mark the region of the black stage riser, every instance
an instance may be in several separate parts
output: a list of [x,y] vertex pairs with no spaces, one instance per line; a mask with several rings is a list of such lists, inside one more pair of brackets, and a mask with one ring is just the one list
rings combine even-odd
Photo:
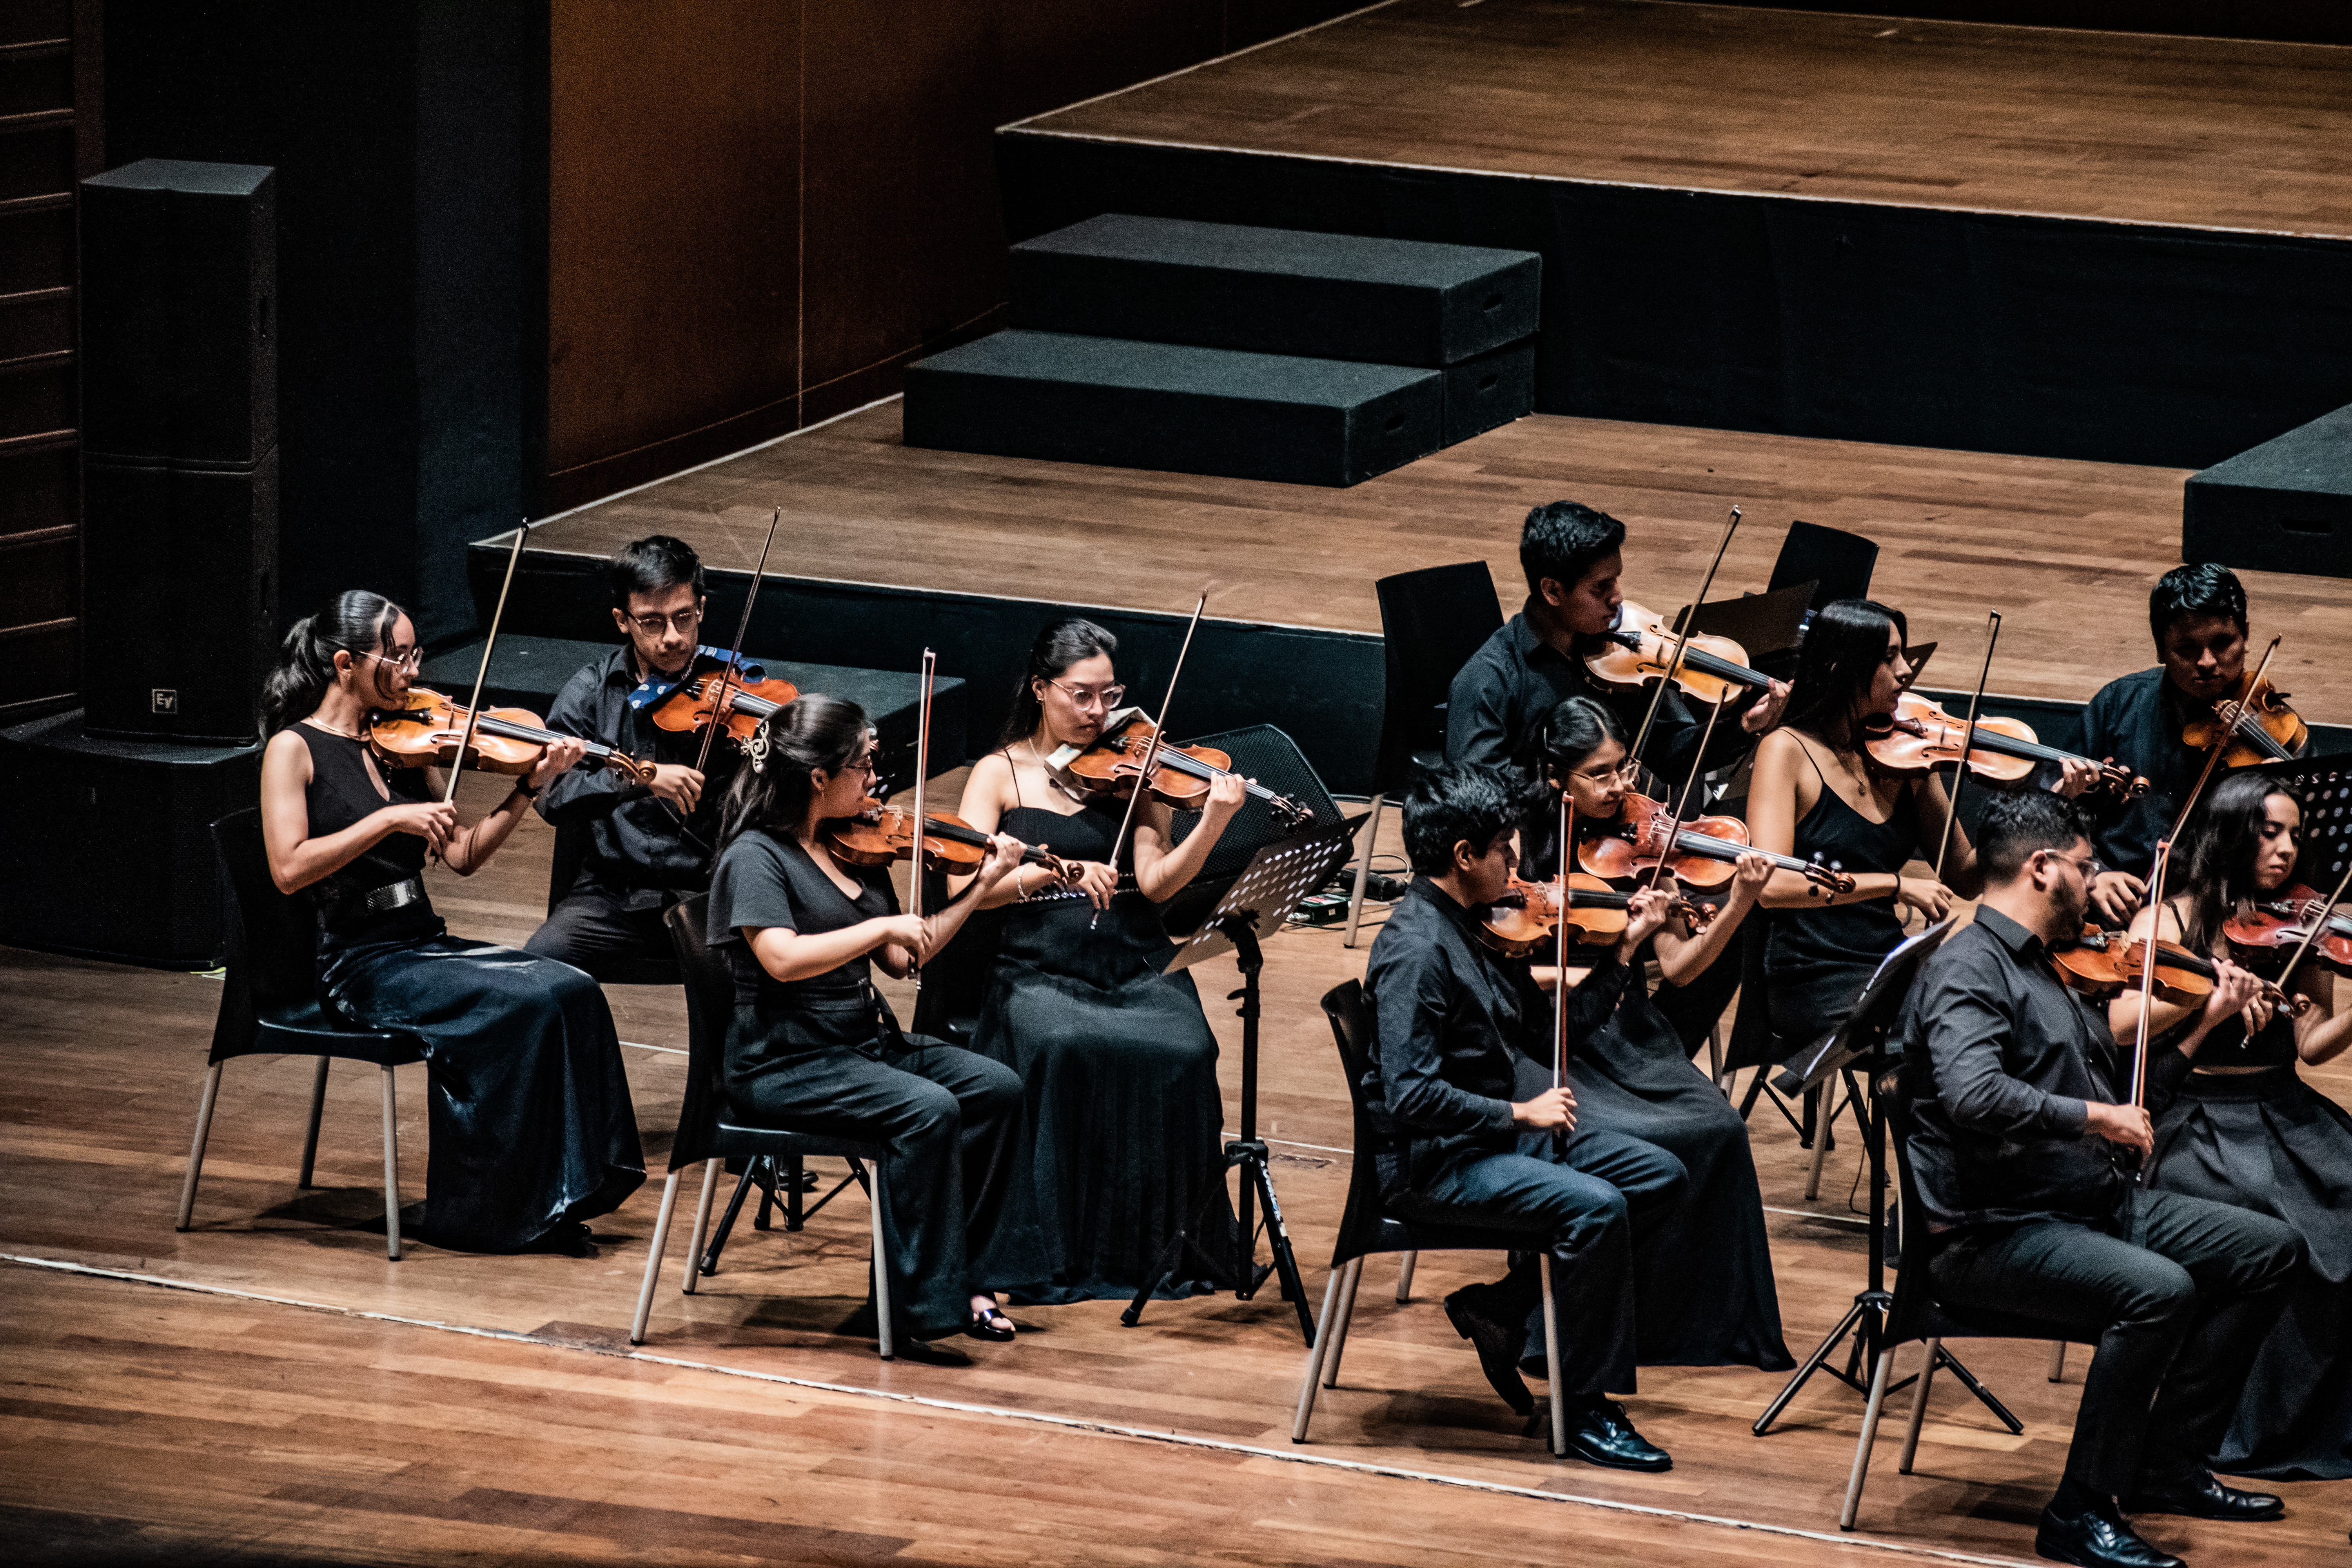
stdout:
[[[967,680],[966,736],[973,756],[992,748],[1037,628],[1060,616],[1084,615],[1119,637],[1118,669],[1131,702],[1156,709],[1182,636],[1187,615],[770,575],[761,588],[749,645],[769,658],[914,670],[926,646],[938,649],[940,671]],[[1332,793],[1361,796],[1370,792],[1384,684],[1382,640],[1373,633],[1206,620],[1190,655],[1173,720],[1180,738],[1268,722],[1290,734]],[[506,629],[530,636],[604,640],[611,626],[600,561],[550,552],[526,554],[507,608]],[[2045,744],[2070,750],[2080,745],[2082,703],[1987,695],[1984,713],[2023,719]],[[473,546],[468,560],[476,606],[486,625],[508,552],[492,542]],[[709,570],[710,625],[732,628],[740,616],[749,573]],[[2352,752],[2352,727],[2314,724],[2314,754]],[[1967,692],[1927,692],[1958,715],[1967,712]],[[1982,791],[1969,791],[1963,816],[1970,820]]]
[[2352,408],[2347,406],[2189,478],[2184,489],[2183,559],[2252,569],[2352,577]]
[[2202,468],[2352,400],[2352,241],[1606,184],[1107,142],[1014,129],[996,142],[1009,237],[1019,242],[1108,211],[1537,251],[1543,259],[1537,407],[1540,412],[1937,447]]

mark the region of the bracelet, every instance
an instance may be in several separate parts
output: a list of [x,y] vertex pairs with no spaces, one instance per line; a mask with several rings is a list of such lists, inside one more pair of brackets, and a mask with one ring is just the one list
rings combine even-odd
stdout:
[[537,800],[542,792],[541,788],[532,787],[526,782],[528,775],[524,775],[514,784],[514,793],[520,795],[527,800]]

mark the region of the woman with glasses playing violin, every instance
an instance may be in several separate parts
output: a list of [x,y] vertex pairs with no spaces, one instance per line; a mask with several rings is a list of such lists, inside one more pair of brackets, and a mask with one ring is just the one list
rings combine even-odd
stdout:
[[[1684,1200],[1645,1231],[1634,1254],[1638,1363],[1654,1365],[1747,1365],[1778,1371],[1793,1365],[1783,1338],[1758,1180],[1742,1118],[1684,1050],[1680,1037],[1638,979],[1624,991],[1613,1014],[1578,1046],[1569,1065],[1581,1126],[1620,1133],[1669,1151],[1683,1163],[1689,1179]],[[1555,707],[1542,734],[1548,793],[1566,789],[1578,823],[1606,822],[1618,816],[1634,775],[1622,723],[1609,708],[1590,697],[1570,697]],[[1674,913],[1650,940],[1669,984],[1702,972],[1727,949],[1771,871],[1764,856],[1741,856],[1727,898],[1701,934],[1694,934],[1687,913]],[[1550,973],[1549,950],[1535,954],[1538,981]],[[1676,882],[1669,871],[1659,885],[1673,892]],[[1580,949],[1571,942],[1570,963],[1577,963]]]
[[[1168,1239],[1185,1221],[1201,1184],[1223,1168],[1216,1047],[1189,973],[1161,974],[1172,946],[1160,922],[1161,906],[1191,882],[1244,797],[1243,780],[1230,773],[1214,780],[1197,826],[1176,845],[1171,810],[1146,795],[1136,803],[1129,842],[1109,864],[1128,802],[1081,795],[1056,773],[1056,752],[1081,750],[1097,739],[1123,693],[1114,669],[1115,637],[1093,623],[1071,618],[1047,626],[1036,638],[998,750],[975,763],[958,813],[981,831],[1005,831],[1075,863],[1071,880],[1061,884],[1035,868],[1008,877],[982,901],[1005,907],[975,1047],[1014,1068],[1025,1082],[1035,1138],[1033,1165],[1052,1270],[1043,1303],[1132,1296]],[[1160,1294],[1178,1298],[1216,1288],[1210,1279],[1172,1279]],[[1200,1238],[1213,1258],[1231,1251],[1213,1234]]]
[[[2149,1107],[2155,1119],[2147,1185],[2250,1209],[2286,1221],[2302,1235],[2306,1257],[2285,1312],[2263,1345],[2213,1468],[2233,1475],[2333,1479],[2352,1477],[2352,1116],[2309,1085],[2296,1069],[2337,1059],[2352,1044],[2352,1007],[2340,1006],[2334,975],[2311,951],[2282,982],[2299,1012],[2256,994],[2240,1013],[2215,1020],[2211,1008],[2155,1000],[2150,1016]],[[2301,801],[2258,769],[2226,774],[2201,801],[2169,862],[2161,921],[2144,909],[2127,928],[2136,940],[2151,930],[2224,964],[2232,952],[2223,925],[2249,906],[2278,899],[2294,885],[2304,824]],[[2110,1026],[2120,1041],[2137,1038],[2142,993],[2130,984],[2109,1004]],[[2279,980],[2289,948],[2239,949],[2238,959],[2262,979]]]
[[553,742],[492,813],[468,826],[446,804],[438,768],[379,769],[366,736],[371,711],[402,707],[418,666],[415,633],[407,614],[379,595],[351,590],[293,626],[263,694],[262,828],[272,879],[287,894],[307,890],[320,914],[320,989],[329,1005],[362,1025],[406,1032],[422,1041],[426,1059],[431,1141],[422,1238],[436,1245],[473,1251],[551,1250],[594,1257],[585,1221],[613,1211],[644,1180],[643,1157],[615,1032],[601,990],[584,973],[557,963],[449,936],[425,894],[422,874],[429,851],[461,876],[479,868],[508,837],[535,795],[580,759],[579,742]]
[[604,980],[650,961],[669,963],[673,951],[662,919],[667,905],[709,889],[719,805],[740,754],[730,743],[711,746],[706,771],[700,768],[701,737],[659,728],[647,711],[706,653],[698,641],[705,601],[705,571],[692,548],[677,539],[656,534],[632,542],[613,555],[606,571],[614,625],[625,640],[610,655],[580,669],[565,685],[546,716],[549,729],[600,743],[652,764],[650,784],[619,777],[608,770],[578,770],[558,776],[538,803],[541,816],[565,835],[562,847],[578,853],[578,868],[525,950],[572,964]]

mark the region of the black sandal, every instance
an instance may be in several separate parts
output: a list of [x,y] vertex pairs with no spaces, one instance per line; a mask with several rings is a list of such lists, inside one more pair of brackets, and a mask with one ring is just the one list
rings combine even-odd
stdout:
[[983,1312],[975,1313],[964,1329],[964,1332],[971,1337],[991,1342],[1009,1342],[1016,1337],[1016,1328],[999,1308],[992,1308]]

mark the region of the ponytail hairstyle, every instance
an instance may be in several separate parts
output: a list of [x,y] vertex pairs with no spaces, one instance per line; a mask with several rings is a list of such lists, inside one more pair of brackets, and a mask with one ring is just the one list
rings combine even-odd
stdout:
[[1051,623],[1042,629],[1034,641],[1024,670],[1016,685],[999,744],[1004,747],[1033,737],[1043,722],[1043,706],[1034,689],[1034,681],[1056,679],[1074,664],[1097,656],[1115,657],[1118,639],[1106,629],[1084,618],[1071,617]]
[[760,721],[749,745],[749,765],[737,769],[723,807],[720,827],[720,848],[746,830],[761,830],[783,838],[797,838],[815,791],[810,773],[816,769],[834,774],[849,765],[875,737],[864,710],[853,702],[813,693],[797,699]]
[[279,664],[266,679],[257,707],[264,735],[274,734],[314,712],[337,679],[334,653],[346,650],[356,658],[368,653],[389,653],[393,629],[406,612],[387,597],[364,589],[351,589],[332,596],[315,613],[295,623],[282,642]]
[[1858,752],[1862,744],[1862,722],[1876,670],[1885,658],[1889,628],[1907,646],[1907,623],[1902,612],[1874,601],[1857,598],[1833,601],[1815,614],[1804,636],[1781,724],[1804,730],[1827,742],[1843,727],[1845,747]]
[[1608,739],[1626,745],[1627,738],[1622,722],[1606,705],[1589,696],[1571,696],[1556,704],[1546,723],[1541,747],[1544,759],[1562,776],[1574,772]]
[[[2254,861],[2267,818],[2266,801],[2276,795],[2301,801],[2295,791],[2257,768],[2227,773],[2200,803],[2185,836],[2186,865],[2180,886],[2185,898],[2184,944],[2200,955],[2211,952],[2224,922],[2260,896],[2254,879]],[[2182,862],[2177,850],[2174,867]]]

